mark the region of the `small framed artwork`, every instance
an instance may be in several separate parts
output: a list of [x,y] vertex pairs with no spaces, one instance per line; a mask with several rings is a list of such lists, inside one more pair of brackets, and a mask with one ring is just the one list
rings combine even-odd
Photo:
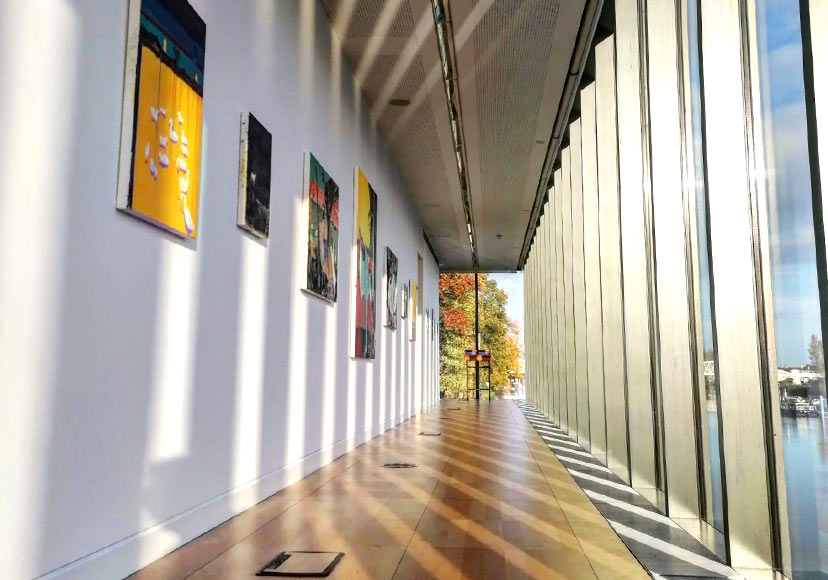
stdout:
[[308,218],[307,235],[307,253],[306,272],[302,289],[329,302],[337,302],[339,221],[339,187],[322,165],[312,153],[306,152],[304,158],[304,188],[303,192],[304,214]]
[[187,0],[129,0],[128,7],[126,70],[124,81],[116,208],[182,237],[196,238],[201,166],[202,126],[206,25]]
[[409,302],[410,298],[409,293],[409,288],[408,283],[403,283],[402,287],[401,298],[401,318],[406,319],[408,318]]
[[410,283],[411,287],[411,322],[412,320],[411,329],[411,341],[416,341],[417,335],[417,318],[418,314],[417,310],[418,294],[418,286],[416,282],[412,280]]
[[389,247],[386,247],[385,274],[386,304],[386,321],[385,326],[395,331],[397,325],[398,301],[397,294],[398,260]]
[[272,136],[250,112],[242,112],[241,119],[240,158],[237,225],[260,238],[269,238],[269,221]]

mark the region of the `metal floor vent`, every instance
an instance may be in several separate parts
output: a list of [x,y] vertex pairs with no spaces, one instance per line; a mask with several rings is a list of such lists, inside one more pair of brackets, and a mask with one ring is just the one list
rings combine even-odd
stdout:
[[456,407],[454,408],[447,408],[446,410],[452,411],[456,411],[463,410],[459,407]]
[[386,463],[381,467],[388,468],[401,469],[414,468],[418,466],[416,464],[397,462],[395,463]]
[[345,554],[340,552],[294,551],[283,551],[258,572],[258,576],[297,577],[328,577]]
[[418,435],[423,436],[441,436],[441,432],[424,432],[426,431],[418,433]]

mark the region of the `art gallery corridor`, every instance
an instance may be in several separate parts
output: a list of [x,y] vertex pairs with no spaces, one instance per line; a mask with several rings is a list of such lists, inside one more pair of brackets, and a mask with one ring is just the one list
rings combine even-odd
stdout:
[[[322,550],[346,553],[330,578],[411,579],[479,579],[648,578],[644,571],[512,401],[444,402],[383,434],[130,577],[134,580],[252,577],[281,550]],[[386,463],[411,463],[416,468],[382,468]]]

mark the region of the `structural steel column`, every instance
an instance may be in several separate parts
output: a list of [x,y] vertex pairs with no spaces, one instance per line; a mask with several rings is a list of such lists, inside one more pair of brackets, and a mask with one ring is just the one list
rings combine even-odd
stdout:
[[595,457],[606,465],[606,426],[604,384],[602,320],[599,214],[596,117],[596,90],[595,83],[591,83],[581,90],[582,155],[584,232],[584,248],[585,278],[587,370],[590,450]]
[[[818,276],[820,301],[822,305],[828,304],[828,219],[828,187],[822,183],[828,180],[828,0],[800,0],[800,13],[801,21],[806,99],[806,107],[809,130],[809,151],[811,159],[811,181],[812,185],[817,262],[819,269]],[[828,337],[828,306],[821,308],[821,329],[823,337]],[[823,350],[828,349],[828,340],[823,339]]]
[[726,504],[731,565],[745,568],[769,568],[774,562],[773,530],[776,524],[769,501],[775,498],[773,479],[776,475],[775,467],[769,463],[772,432],[767,419],[769,415],[767,392],[770,387],[767,348],[763,335],[762,310],[756,306],[766,297],[755,267],[763,262],[757,254],[758,240],[756,185],[750,173],[752,161],[746,153],[752,150],[754,137],[747,118],[752,111],[745,104],[751,88],[744,83],[749,66],[742,59],[747,57],[744,42],[743,2],[739,0],[701,0],[704,120],[711,261],[711,279],[721,401],[722,442],[727,491]]
[[655,455],[655,435],[656,425],[654,416],[652,359],[649,347],[652,339],[648,243],[647,200],[645,193],[644,137],[646,133],[642,118],[642,91],[640,57],[639,0],[616,0],[616,31],[618,142],[619,151],[624,310],[631,481],[634,487],[646,493],[652,501],[656,500],[654,492],[657,486]]
[[548,199],[546,210],[549,214],[549,222],[551,226],[549,232],[549,267],[550,275],[548,289],[551,302],[551,334],[552,340],[550,356],[552,363],[552,382],[550,386],[552,404],[550,417],[555,424],[560,424],[560,375],[559,344],[560,340],[558,314],[557,277],[557,235],[558,227],[556,211],[556,199],[557,193],[554,186],[548,191]]
[[567,385],[568,381],[567,375],[566,340],[567,327],[566,322],[566,304],[564,288],[564,260],[562,203],[563,195],[562,171],[559,167],[554,173],[554,185],[555,195],[553,212],[556,225],[555,253],[556,257],[556,290],[557,302],[556,306],[558,326],[557,335],[558,367],[558,385],[557,410],[559,427],[565,431],[568,429]]
[[678,30],[679,16],[675,0],[647,0],[647,23],[649,38],[650,131],[652,155],[652,185],[658,314],[659,356],[664,422],[667,497],[670,517],[699,518],[698,461],[695,436],[696,380],[692,354],[696,348],[691,325],[690,262],[689,229],[682,169],[682,90]]
[[564,257],[564,291],[566,324],[564,337],[566,349],[567,373],[567,432],[573,439],[577,439],[577,405],[575,343],[575,328],[573,282],[572,205],[571,182],[571,152],[568,145],[562,152],[562,175],[563,195],[561,201],[561,208],[563,227],[563,236],[562,245]]
[[570,124],[571,180],[572,212],[573,297],[575,330],[575,365],[576,389],[577,439],[585,448],[589,449],[589,431],[588,362],[587,344],[584,247],[583,195],[581,124],[580,118]]
[[547,346],[545,352],[545,359],[547,382],[545,394],[546,415],[551,418],[553,414],[553,403],[554,367],[553,360],[554,342],[552,333],[553,323],[553,311],[554,303],[552,293],[550,292],[552,263],[551,254],[551,234],[554,228],[554,224],[550,210],[550,204],[548,200],[544,207],[545,224],[544,241],[544,281],[546,313],[546,327]]
[[611,36],[598,43],[595,48],[596,72],[596,101],[599,204],[599,217],[601,268],[604,372],[606,409],[607,465],[624,480],[630,480],[624,345],[624,307],[622,277],[619,182],[615,64],[615,38]]
[[544,394],[548,386],[548,378],[545,358],[547,349],[546,324],[546,318],[547,302],[545,298],[544,275],[546,218],[546,214],[540,215],[539,225],[536,231],[536,239],[538,246],[538,267],[539,271],[538,286],[540,290],[539,294],[540,300],[538,311],[539,311],[539,341],[540,355],[538,361],[540,375],[538,399],[537,407],[545,414],[547,413]]

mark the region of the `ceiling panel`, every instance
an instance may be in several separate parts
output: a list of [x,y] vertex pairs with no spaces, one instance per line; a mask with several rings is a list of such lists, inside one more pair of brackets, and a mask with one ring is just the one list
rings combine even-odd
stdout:
[[[583,0],[445,0],[451,10],[469,174],[469,183],[481,270],[507,270],[516,268],[584,7]],[[472,269],[472,263],[441,75],[430,0],[321,0],[380,129],[389,144],[444,269]],[[412,105],[402,108],[389,106],[390,99],[409,99]]]

